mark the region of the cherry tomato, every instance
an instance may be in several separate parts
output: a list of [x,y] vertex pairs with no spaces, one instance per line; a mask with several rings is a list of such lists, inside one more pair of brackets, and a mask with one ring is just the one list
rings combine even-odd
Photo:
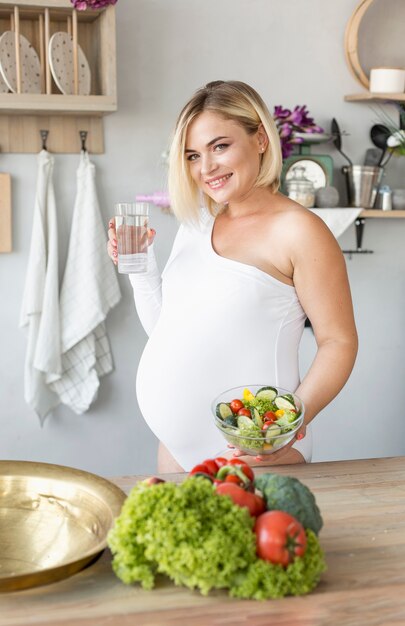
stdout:
[[234,414],[238,413],[238,411],[244,407],[243,403],[242,401],[238,399],[235,399],[231,401],[229,405],[231,409]]
[[304,528],[294,517],[283,511],[267,511],[257,518],[255,526],[257,553],[259,557],[275,564],[280,564],[285,567],[297,557],[305,555],[307,539]]
[[217,457],[214,459],[218,467],[219,468],[223,466],[228,464],[228,459],[227,459],[223,457]]
[[199,464],[192,468],[192,469],[189,473],[190,476],[195,474],[198,473],[204,473],[210,475],[211,475],[211,473],[208,468],[205,464]]
[[227,462],[230,465],[234,465],[240,467],[249,480],[252,481],[254,480],[254,473],[251,467],[245,462],[237,458],[233,458]]
[[263,414],[263,419],[266,423],[266,421],[271,421],[273,422],[277,420],[277,417],[274,412],[270,411],[268,411]]
[[203,461],[202,464],[206,466],[210,474],[212,474],[214,476],[216,475],[219,468],[219,467],[216,462],[215,459],[207,459]]
[[238,410],[237,415],[244,415],[250,417],[251,417],[251,413],[249,409],[245,408],[240,408],[242,409]]

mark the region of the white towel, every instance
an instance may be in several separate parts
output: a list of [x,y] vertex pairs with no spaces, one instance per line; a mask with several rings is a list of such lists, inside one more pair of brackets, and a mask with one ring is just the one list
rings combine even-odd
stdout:
[[35,411],[42,422],[50,411],[59,404],[59,398],[49,387],[49,382],[60,376],[61,370],[59,312],[58,261],[58,246],[57,219],[53,180],[52,181],[54,158],[43,149],[38,156],[38,175],[31,241],[26,279],[20,318],[20,326],[28,329],[28,341],[25,365],[24,394],[25,400]]
[[332,232],[337,240],[356,219],[363,209],[361,208],[336,208],[326,209],[320,208],[322,209],[311,209],[311,211],[320,217],[326,224]]
[[87,152],[82,152],[77,173],[77,192],[73,214],[67,261],[60,296],[61,343],[62,351],[62,376],[52,384],[52,388],[58,393],[60,400],[78,414],[87,410],[96,396],[99,385],[99,378],[113,370],[112,356],[104,322],[109,310],[119,302],[121,295],[115,270],[106,250],[107,239],[98,204],[95,181],[95,165],[90,162]]

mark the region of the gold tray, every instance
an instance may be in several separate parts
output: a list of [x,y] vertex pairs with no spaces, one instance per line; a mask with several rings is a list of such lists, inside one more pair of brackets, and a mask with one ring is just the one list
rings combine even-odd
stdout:
[[67,577],[77,572],[94,560],[107,547],[106,538],[114,520],[119,514],[126,496],[124,492],[108,480],[87,472],[63,466],[41,463],[18,461],[0,461],[0,591],[12,591],[47,584]]

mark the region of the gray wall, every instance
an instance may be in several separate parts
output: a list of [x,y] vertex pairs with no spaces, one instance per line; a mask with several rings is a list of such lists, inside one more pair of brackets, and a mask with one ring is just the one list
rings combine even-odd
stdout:
[[[327,129],[333,116],[350,135],[344,138],[344,149],[355,162],[361,163],[369,144],[368,133],[376,114],[365,104],[344,103],[343,96],[360,90],[346,67],[343,49],[344,28],[358,0],[341,0],[332,3],[319,0],[166,0],[119,0],[117,7],[119,111],[105,118],[106,153],[93,159],[97,166],[99,197],[105,221],[111,215],[113,202],[133,199],[135,194],[164,188],[165,168],[161,161],[176,114],[193,90],[207,81],[221,78],[245,80],[257,88],[270,106],[307,104],[316,121]],[[154,471],[157,442],[138,412],[134,389],[136,370],[146,337],[138,321],[127,280],[120,276],[123,299],[107,319],[116,366],[115,372],[103,379],[97,400],[86,414],[78,416],[62,406],[42,426],[23,400],[23,366],[27,340],[18,323],[31,231],[36,178],[36,155],[1,155],[1,168],[13,175],[14,252],[0,257],[0,382],[0,458],[62,463],[107,475]],[[374,255],[356,256],[347,261],[360,337],[360,351],[353,375],[342,393],[315,421],[315,460],[388,456],[405,454],[405,424],[401,414],[405,399],[403,355],[405,351],[405,286],[403,269],[405,265],[405,220],[368,220],[363,245],[374,250]],[[58,191],[61,273],[64,263],[74,198],[77,155],[57,155],[55,184]],[[173,218],[153,208],[152,221],[157,231],[157,253],[162,266],[168,255],[176,228]],[[392,159],[386,181],[394,186],[404,186],[405,159]],[[306,329],[302,343],[301,366],[304,374],[315,351],[312,332]],[[345,161],[335,152],[336,183],[343,192],[340,168]],[[341,239],[342,248],[355,245],[354,226]],[[170,413],[162,400],[166,420]]]

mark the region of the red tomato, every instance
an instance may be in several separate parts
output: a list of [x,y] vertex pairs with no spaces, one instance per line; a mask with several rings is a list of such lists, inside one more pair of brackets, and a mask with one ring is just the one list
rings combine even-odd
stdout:
[[215,477],[219,468],[219,467],[214,459],[205,459],[202,464],[206,466],[210,474],[214,475]]
[[245,462],[237,458],[232,458],[232,459],[228,461],[228,465],[234,465],[240,467],[249,480],[252,481],[254,480],[254,473],[251,467]]
[[242,482],[240,478],[237,476],[233,474],[229,474],[225,477],[225,481],[223,482],[238,484],[236,485],[241,485]]
[[290,563],[294,561],[295,557],[299,557],[305,554],[307,541],[305,531],[302,525],[291,515],[283,511],[267,511],[257,518],[255,526],[257,553],[259,557],[275,564],[280,564],[285,567]]
[[238,410],[237,415],[244,415],[250,417],[251,417],[251,411],[249,409],[245,408],[240,408],[242,409]]
[[268,411],[263,414],[263,419],[266,423],[266,421],[271,421],[273,422],[277,420],[277,417],[274,412],[270,411]]
[[223,457],[217,457],[214,459],[218,467],[219,468],[221,468],[223,466],[228,464],[228,459],[227,459]]
[[221,484],[216,486],[216,490],[219,495],[228,495],[236,505],[243,507],[247,507],[251,516],[258,516],[264,509],[264,501],[260,496],[247,492],[241,487],[231,482],[224,482]]
[[229,404],[230,407],[233,413],[238,413],[238,411],[244,407],[243,403],[242,401],[238,399],[233,399]]
[[195,474],[198,473],[204,473],[210,475],[210,472],[208,468],[205,464],[199,464],[192,468],[192,469],[189,473],[190,476]]

